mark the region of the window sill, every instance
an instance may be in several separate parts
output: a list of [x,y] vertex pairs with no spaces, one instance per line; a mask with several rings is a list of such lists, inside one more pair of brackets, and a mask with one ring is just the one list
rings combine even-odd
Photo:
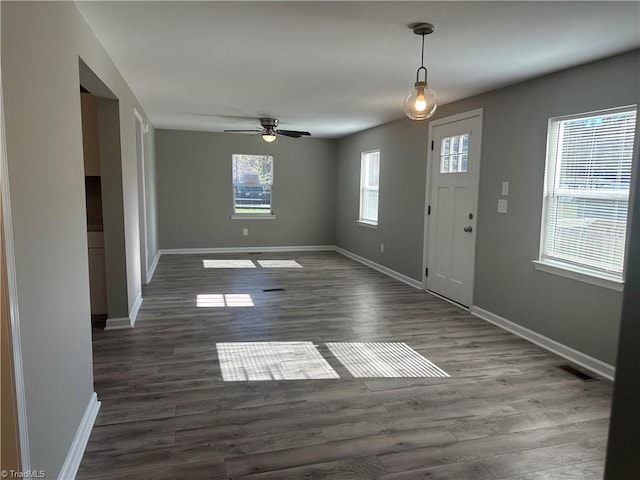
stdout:
[[357,224],[361,226],[373,229],[377,229],[378,225],[377,223],[369,222],[362,220],[357,220]]
[[274,219],[276,218],[275,214],[231,214],[230,218],[235,220],[240,219],[244,220],[265,219]]
[[602,287],[616,291],[622,292],[624,288],[624,282],[619,280],[607,277],[603,275],[602,276],[583,270],[578,267],[572,267],[559,263],[541,262],[543,261],[533,260],[533,264],[537,270],[575,280],[585,283]]

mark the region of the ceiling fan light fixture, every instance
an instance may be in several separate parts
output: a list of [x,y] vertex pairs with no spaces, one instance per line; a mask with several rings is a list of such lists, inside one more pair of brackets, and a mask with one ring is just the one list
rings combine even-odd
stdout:
[[264,143],[278,143],[278,137],[282,136],[294,138],[299,138],[305,136],[311,136],[311,133],[304,131],[278,129],[278,119],[269,117],[264,117],[259,119],[261,128],[257,130],[250,130],[240,129],[224,130],[225,133],[249,133],[260,134],[261,142]]
[[[436,93],[433,89],[429,87],[427,80],[427,70],[424,64],[424,36],[430,34],[436,29],[433,25],[428,23],[418,23],[410,26],[414,34],[422,36],[422,57],[421,65],[418,69],[416,75],[416,81],[413,88],[409,92],[404,101],[404,110],[406,115],[413,120],[423,120],[432,116],[436,111],[438,102]],[[420,80],[420,71],[424,72],[424,81]]]
[[267,143],[272,143],[276,141],[277,137],[276,133],[273,127],[266,127],[264,131],[261,136],[263,141]]

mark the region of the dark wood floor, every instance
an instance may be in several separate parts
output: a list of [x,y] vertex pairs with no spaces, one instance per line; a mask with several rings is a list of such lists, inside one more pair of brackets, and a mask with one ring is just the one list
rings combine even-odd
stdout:
[[[333,252],[230,255],[166,255],[161,258],[152,282],[144,290],[144,301],[134,330],[105,331],[94,329],[95,388],[102,405],[77,478],[144,479],[220,479],[235,478],[270,479],[425,479],[594,480],[602,478],[612,385],[607,380],[584,382],[557,367],[568,362],[475,317],[453,305],[401,283]],[[314,341],[341,378],[326,380],[223,382],[214,343],[240,341]],[[398,379],[354,379],[323,344],[336,341],[404,342],[450,374],[450,378]],[[304,269],[203,269],[204,258],[296,259]],[[196,308],[197,293],[249,293],[256,306],[244,308]],[[276,287],[286,291],[262,292]]]

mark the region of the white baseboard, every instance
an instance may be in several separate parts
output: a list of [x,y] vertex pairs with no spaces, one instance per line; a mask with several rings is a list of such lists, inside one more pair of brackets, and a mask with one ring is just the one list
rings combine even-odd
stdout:
[[256,247],[231,247],[197,248],[162,249],[158,251],[161,254],[205,254],[228,253],[254,253],[269,252],[273,253],[282,252],[324,251],[332,251],[336,248],[332,245],[321,245],[317,246],[278,246]]
[[63,465],[58,477],[59,480],[71,480],[75,479],[79,467],[100,407],[101,402],[98,401],[97,394],[93,391],[87,406]]
[[127,329],[132,328],[131,322],[128,317],[120,317],[116,318],[108,318],[106,321],[106,325],[104,329],[105,330]]
[[161,255],[161,251],[157,251],[152,263],[147,273],[146,284],[150,283],[152,279],[154,274]]
[[109,318],[106,321],[106,325],[104,330],[110,330],[125,329],[134,328],[138,313],[141,306],[143,302],[142,293],[140,292],[137,297],[131,310],[129,317]]
[[384,266],[339,247],[334,247],[335,251],[343,255],[391,277],[404,283],[412,287],[422,290],[422,283],[419,281]]
[[615,375],[615,367],[611,365],[565,345],[538,333],[526,328],[488,311],[476,306],[472,306],[470,310],[472,314],[531,342],[568,360],[610,380],[613,380]]

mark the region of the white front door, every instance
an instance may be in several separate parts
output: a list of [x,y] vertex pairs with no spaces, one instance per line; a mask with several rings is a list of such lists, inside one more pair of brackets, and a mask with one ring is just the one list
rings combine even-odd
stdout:
[[426,269],[423,284],[424,288],[467,307],[472,304],[477,216],[477,205],[481,144],[482,110],[477,110],[468,113],[437,120],[430,124],[430,135],[431,147],[427,177],[427,204],[425,226]]

